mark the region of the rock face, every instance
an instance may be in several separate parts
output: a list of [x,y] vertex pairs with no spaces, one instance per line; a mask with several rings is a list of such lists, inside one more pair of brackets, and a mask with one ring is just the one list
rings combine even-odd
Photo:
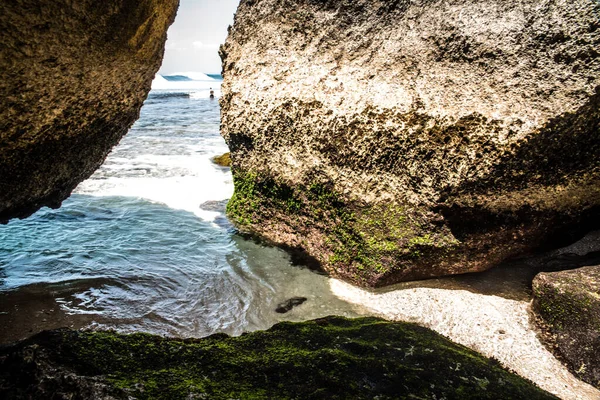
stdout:
[[242,0],[226,44],[220,49],[223,60],[222,134],[231,148],[236,192],[229,205],[229,214],[242,229],[314,256],[327,272],[358,284],[376,286],[405,280],[485,270],[506,258],[533,249],[559,234],[576,233],[598,223],[600,199],[600,159],[599,106],[600,88],[600,4],[595,0],[554,1],[458,0],[442,1]]
[[58,207],[78,183],[90,176],[138,117],[140,108],[150,89],[151,82],[162,61],[167,29],[174,20],[179,0],[111,0],[103,1],[83,0],[75,2],[68,0],[39,1],[29,0],[11,0],[0,3],[0,223],[14,217],[25,217],[43,206]]
[[43,333],[11,347],[0,349],[0,395],[6,399],[50,398],[55,399],[193,399],[198,398],[221,399],[374,399],[444,398],[451,399],[557,399],[527,381],[501,368],[498,364],[425,328],[403,323],[393,323],[371,318],[352,320],[330,317],[325,319],[301,323],[282,323],[265,332],[257,332],[234,338],[216,335],[203,339],[183,340],[169,339],[143,334],[127,336],[108,332],[83,333],[65,330]]
[[533,309],[540,318],[542,323],[542,329],[550,334],[547,338],[551,348],[567,365],[576,374],[583,380],[600,389],[600,266],[593,266],[574,270],[540,274],[534,279],[533,286],[534,297]]

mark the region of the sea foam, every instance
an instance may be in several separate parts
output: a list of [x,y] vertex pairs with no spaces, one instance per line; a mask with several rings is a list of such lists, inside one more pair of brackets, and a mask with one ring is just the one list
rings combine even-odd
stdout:
[[[163,76],[157,75],[153,89],[143,109],[141,118],[93,176],[79,185],[75,193],[87,195],[107,197],[114,196],[141,198],[166,205],[172,209],[185,210],[208,222],[212,222],[222,214],[213,210],[203,210],[200,205],[207,202],[221,202],[231,197],[233,190],[232,178],[229,171],[212,163],[210,158],[228,152],[227,146],[219,134],[219,113],[218,102],[209,99],[209,88],[213,88],[218,96],[220,82],[200,73],[177,73],[179,81],[170,81]],[[203,81],[181,81],[182,76],[193,78],[207,78]]]
[[216,92],[220,92],[221,82],[202,73],[196,72],[186,72],[184,73],[178,73],[166,76],[175,76],[179,78],[187,78],[190,80],[168,80],[164,76],[157,74],[152,83],[152,90],[163,91],[193,91],[199,94],[204,94],[208,95],[211,88]]
[[164,204],[173,209],[178,209],[191,212],[205,221],[213,221],[221,213],[201,209],[200,205],[208,201],[218,201],[230,198],[233,193],[233,183],[230,175],[219,170],[206,158],[197,158],[186,156],[166,156],[144,155],[136,159],[130,160],[119,166],[112,164],[112,170],[128,170],[135,168],[139,171],[151,171],[159,165],[172,171],[180,171],[172,176],[163,176],[151,173],[134,176],[126,176],[122,173],[117,173],[105,179],[92,179],[81,184],[78,188],[77,193],[97,196],[117,196],[142,198],[155,202]]

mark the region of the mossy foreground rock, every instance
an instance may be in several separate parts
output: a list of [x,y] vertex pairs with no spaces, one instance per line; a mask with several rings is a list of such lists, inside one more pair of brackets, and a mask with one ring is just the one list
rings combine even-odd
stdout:
[[235,338],[219,335],[197,340],[176,340],[141,334],[127,336],[108,332],[84,333],[65,330],[42,333],[26,341],[0,351],[0,397],[5,399],[42,398],[98,398],[177,399],[201,398],[212,399],[462,399],[552,399],[556,398],[527,381],[501,368],[498,364],[427,329],[404,323],[393,323],[373,318],[352,320],[331,317],[304,323],[281,323],[267,331],[248,334]]
[[507,258],[599,223],[600,187],[600,33],[598,0],[549,1],[461,0],[374,1],[368,0],[242,0],[226,44],[221,49],[224,71],[222,132],[231,150],[236,191],[228,212],[242,229],[314,256],[329,273],[361,285],[380,286],[398,281],[485,270]]
[[543,330],[550,335],[546,337],[551,349],[558,355],[579,378],[600,389],[600,266],[593,266],[574,270],[540,274],[534,279],[533,286],[534,297],[533,308],[537,315],[541,318]]
[[161,65],[167,31],[174,19],[179,0],[11,0],[0,2],[0,224],[14,217],[25,217],[43,206],[58,207],[77,185],[92,174],[101,164],[110,150],[128,130],[139,115],[139,111],[149,91],[154,75]]

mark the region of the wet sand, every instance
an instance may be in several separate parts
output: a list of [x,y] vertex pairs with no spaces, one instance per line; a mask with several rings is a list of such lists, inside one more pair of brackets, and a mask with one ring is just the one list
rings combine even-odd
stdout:
[[63,310],[57,298],[69,295],[72,290],[64,289],[59,285],[54,285],[53,289],[49,289],[48,285],[30,285],[19,289],[8,292],[0,292],[0,321],[2,325],[0,329],[0,345],[22,340],[42,331],[66,327],[74,329],[79,329],[87,326],[95,320],[98,316],[85,314],[71,315]]
[[504,299],[500,297],[478,294],[462,290],[454,290],[423,288],[404,289],[385,293],[374,293],[354,287],[341,281],[331,280],[331,290],[342,299],[366,307],[375,314],[389,320],[413,322],[432,329],[457,342],[490,357],[496,358],[505,366],[522,376],[531,380],[544,389],[566,400],[600,400],[600,391],[578,380],[547,350],[539,340],[535,330],[530,323],[530,302]]
[[529,379],[544,389],[566,400],[600,400],[600,391],[576,378],[541,343],[531,319],[531,281],[536,274],[542,271],[554,271],[599,264],[600,232],[594,232],[574,245],[535,257],[512,262],[485,273],[401,284],[385,290],[371,291],[361,289],[337,280],[330,280],[331,291],[342,299],[364,307],[374,314],[390,320],[412,322],[433,329],[454,341],[500,361],[504,366]]

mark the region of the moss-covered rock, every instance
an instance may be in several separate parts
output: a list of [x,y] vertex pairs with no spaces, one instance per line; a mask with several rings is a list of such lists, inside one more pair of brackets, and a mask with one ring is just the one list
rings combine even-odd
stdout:
[[[243,229],[286,247],[303,250],[318,260],[328,273],[362,285],[379,286],[399,281],[486,270],[506,259],[600,225],[600,56],[599,2],[595,0],[581,0],[540,5],[540,1],[468,0],[439,1],[243,0],[221,55],[223,59],[222,133],[232,151],[236,193],[229,213]],[[315,185],[325,188],[331,207],[322,207],[322,199],[309,191]]]
[[552,399],[556,398],[527,381],[505,370],[498,364],[427,329],[404,323],[394,323],[372,318],[352,320],[334,317],[302,323],[281,323],[264,332],[257,332],[233,338],[220,334],[203,339],[185,340],[167,339],[145,334],[123,335],[110,332],[78,332],[66,330],[46,332],[18,344],[0,350],[0,396],[5,399],[46,398],[101,398],[174,399],[197,398],[220,399],[371,399],[375,398],[388,399]]
[[213,157],[212,161],[216,164],[223,167],[231,167],[231,157],[229,152],[222,155]]
[[0,3],[0,223],[15,217],[25,217],[43,206],[58,207],[77,185],[92,174],[139,116],[139,111],[150,89],[153,78],[161,65],[168,28],[173,21],[179,4],[178,0],[43,0],[13,0]]
[[[340,277],[362,286],[379,286],[398,280],[430,277],[447,271],[449,263],[456,262],[456,256],[449,253],[459,244],[449,231],[442,229],[432,232],[425,228],[426,222],[420,220],[414,211],[393,203],[370,204],[357,201],[347,201],[333,189],[334,184],[314,181],[306,185],[292,186],[260,173],[234,171],[235,192],[227,207],[227,213],[242,231],[254,232],[257,228],[261,231],[277,232],[279,220],[288,220],[300,234],[301,239],[292,250],[307,251],[311,254],[316,254],[321,266],[333,276]],[[433,258],[438,259],[438,265],[434,267],[428,264]],[[290,228],[283,231],[283,238],[291,236]]]
[[534,295],[533,308],[538,317],[537,321],[544,332],[543,337],[553,352],[581,379],[600,389],[600,265],[573,270],[539,274],[533,281],[533,291]]

